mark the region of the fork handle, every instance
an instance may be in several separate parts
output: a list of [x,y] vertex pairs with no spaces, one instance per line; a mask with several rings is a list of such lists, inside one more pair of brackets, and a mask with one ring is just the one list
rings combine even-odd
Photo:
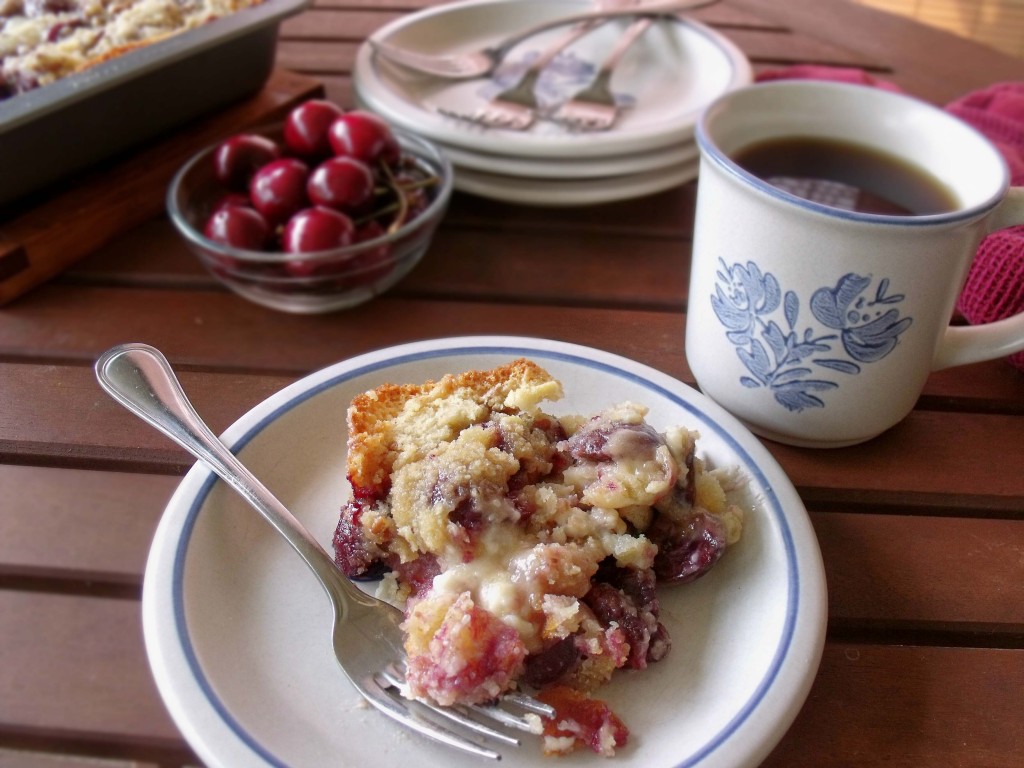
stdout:
[[346,598],[367,605],[372,599],[359,590],[340,572],[327,552],[280,501],[245,467],[199,416],[185,394],[168,361],[159,350],[144,344],[124,344],[107,351],[98,360],[95,367],[98,381],[105,391],[126,408],[184,448],[234,488],[287,540],[320,580],[338,611],[346,608]]
[[557,57],[560,52],[601,24],[605,23],[605,18],[582,23],[572,27],[550,44],[531,64],[518,84],[518,87],[532,90],[536,84],[545,68]]
[[546,21],[507,38],[492,50],[498,60],[502,59],[514,48],[525,40],[538,34],[561,26],[582,24],[590,22],[601,22],[613,19],[636,16],[662,16],[676,14],[715,4],[720,0],[642,0],[638,5],[574,15]]
[[530,72],[537,72],[543,69],[554,60],[561,51],[605,21],[601,19],[582,23],[571,28],[564,34],[558,38],[535,59],[530,68]]
[[639,18],[631,24],[601,66],[600,76],[609,77],[627,51],[647,30],[655,21],[651,17]]

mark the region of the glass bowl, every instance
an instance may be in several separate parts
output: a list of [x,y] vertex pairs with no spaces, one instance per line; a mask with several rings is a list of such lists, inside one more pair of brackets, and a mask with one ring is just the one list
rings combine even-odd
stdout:
[[[414,268],[427,250],[436,229],[446,211],[451,194],[453,175],[449,161],[433,144],[407,132],[392,129],[405,157],[423,172],[436,178],[436,182],[423,188],[429,201],[419,214],[382,236],[333,250],[296,254],[242,249],[208,239],[203,233],[205,222],[227,192],[214,175],[213,155],[219,144],[205,148],[185,164],[172,180],[167,196],[167,210],[172,223],[208,271],[233,292],[263,306],[292,313],[319,313],[355,307],[388,290]],[[281,135],[280,127],[250,131],[277,140]]]

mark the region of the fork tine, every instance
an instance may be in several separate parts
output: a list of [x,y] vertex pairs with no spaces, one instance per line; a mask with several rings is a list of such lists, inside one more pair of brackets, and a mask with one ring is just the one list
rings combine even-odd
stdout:
[[[457,708],[443,708],[418,699],[416,703],[428,709],[436,714],[483,735],[503,742],[513,746],[518,746],[522,743],[518,739],[500,731],[494,729],[464,714],[462,710]],[[378,674],[380,678],[400,690],[405,686],[404,677],[395,665],[390,665]]]
[[467,119],[471,122],[485,127],[519,131],[526,131],[535,123],[539,106],[534,91],[542,73],[561,51],[605,21],[605,19],[589,21],[573,26],[545,48],[514,83],[504,88],[472,115],[468,117],[440,109],[440,114],[459,119]]
[[370,676],[363,681],[362,692],[369,702],[382,713],[401,724],[432,740],[474,755],[494,760],[500,760],[502,755],[498,752],[480,745],[444,727],[417,714],[390,693],[391,685],[385,680],[378,680],[376,676]]
[[463,705],[464,709],[493,720],[503,725],[533,734],[538,734],[542,730],[539,715],[531,713],[521,716],[517,716],[495,705],[481,705],[471,704]]
[[554,115],[554,121],[565,126],[573,131],[588,132],[604,131],[610,129],[619,117],[620,111],[610,85],[613,73],[626,52],[655,22],[651,17],[635,20],[628,28],[604,62],[597,75],[592,82],[561,105]]
[[510,692],[502,695],[502,701],[513,704],[521,708],[539,715],[551,718],[555,717],[555,711],[553,707],[525,694],[514,692]]
[[483,127],[486,127],[473,115],[453,110],[440,106],[428,104],[441,116]]
[[460,112],[436,105],[427,105],[432,107],[438,114],[451,119],[485,128],[505,128],[511,130],[524,130],[530,127],[535,119],[532,110],[514,105],[509,105],[512,109],[483,107],[471,114]]
[[430,710],[460,725],[490,738],[503,742],[512,746],[521,746],[521,741],[515,737],[492,728],[464,714],[459,709],[444,709],[427,704],[425,706]]
[[609,108],[607,112],[593,105],[578,102],[571,105],[563,105],[563,107],[572,107],[572,109],[565,109],[553,115],[550,120],[573,131],[590,132],[604,131],[610,129],[614,123],[617,115],[613,108]]
[[[482,732],[496,735],[504,740],[510,737],[500,732],[494,731],[473,718],[465,718],[463,714],[472,713],[489,719],[501,725],[536,735],[542,731],[540,716],[554,717],[555,712],[552,707],[524,694],[512,692],[501,695],[499,702],[514,705],[526,711],[524,715],[518,715],[501,708],[497,704],[481,705],[460,705],[456,707],[437,707],[427,702],[419,702],[436,713]],[[379,674],[398,689],[403,689],[406,684],[402,665],[393,663],[389,665]],[[519,740],[512,739],[517,745]]]

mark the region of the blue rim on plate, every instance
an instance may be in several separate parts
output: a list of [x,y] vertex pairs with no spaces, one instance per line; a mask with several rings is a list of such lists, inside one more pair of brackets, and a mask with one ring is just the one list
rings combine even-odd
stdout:
[[[674,768],[688,768],[701,764],[729,742],[767,700],[785,664],[806,666],[781,711],[769,714],[778,721],[770,738],[747,748],[759,761],[783,734],[805,697],[816,670],[824,638],[824,579],[816,543],[809,552],[806,539],[798,553],[790,523],[807,524],[807,515],[793,489],[770,456],[749,433],[714,404],[685,385],[637,363],[585,347],[555,342],[509,337],[470,337],[404,345],[358,357],[331,367],[293,385],[254,409],[224,436],[236,454],[279,418],[317,395],[354,379],[404,364],[445,357],[464,358],[484,355],[527,356],[539,362],[560,362],[621,379],[671,403],[695,419],[703,435],[713,433],[736,457],[759,491],[759,507],[779,527],[787,577],[785,617],[770,663],[753,691],[728,722],[680,762],[673,763]],[[186,561],[197,521],[217,478],[200,466],[192,471],[206,474],[189,505],[172,550],[173,562],[169,590],[174,626],[174,640],[184,657],[192,681],[228,730],[264,764],[274,766],[290,765],[240,722],[219,695],[199,660],[187,617],[185,581]],[[147,621],[147,648],[154,666],[160,665],[158,643],[150,638],[157,630]],[[169,706],[187,737],[195,733],[196,725],[173,704]],[[802,658],[793,658],[793,646],[799,632]],[[813,613],[809,621],[797,622],[801,611]],[[156,599],[151,588],[143,597],[151,603]],[[166,688],[170,685],[165,680],[160,691],[173,701]],[[801,602],[801,592],[810,596],[806,605]],[[151,575],[147,566],[147,587]]]

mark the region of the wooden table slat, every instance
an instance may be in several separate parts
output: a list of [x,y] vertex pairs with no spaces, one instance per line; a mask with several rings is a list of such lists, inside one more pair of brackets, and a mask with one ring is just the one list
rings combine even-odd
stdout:
[[[900,633],[900,638],[919,634],[962,633],[973,623],[985,628],[988,644],[1014,644],[1024,635],[1024,580],[1018,579],[1024,543],[1024,519],[959,519],[920,515],[880,514],[870,510],[813,512],[811,517],[822,548],[830,591],[829,615],[845,632]],[[165,505],[179,481],[178,475],[131,474],[119,479],[111,472],[0,465],[0,497],[11,500],[0,545],[0,585],[18,582],[93,594],[139,594],[150,540]]]
[[[414,340],[472,334],[508,334],[564,340],[619,353],[693,385],[684,350],[689,266],[697,183],[631,201],[573,208],[512,205],[457,192],[426,260],[390,294],[355,310],[320,316],[284,316],[230,294],[202,269],[162,216],[154,184],[100,171],[126,197],[137,195],[146,213],[111,227],[108,215],[70,216],[90,195],[32,210],[35,236],[74,245],[74,265],[0,310],[0,768],[200,768],[201,762],[171,719],[148,670],[139,605],[150,542],[165,506],[193,459],[115,404],[97,387],[91,367],[98,353],[123,341],[148,341],[166,350],[198,408],[218,432],[276,391],[314,370],[367,351]],[[1024,372],[997,360],[933,373],[911,415],[884,436],[852,448],[820,452],[764,442],[800,492],[820,544],[829,592],[827,642],[809,697],[763,767],[1018,768],[1024,751],[1024,720],[1019,714],[1024,664]],[[862,68],[938,105],[993,82],[1023,79],[1022,61],[846,0],[724,0],[694,14],[743,48],[757,72],[800,62]],[[283,105],[282,83],[318,87],[344,107],[354,106],[352,67],[363,38],[396,18],[447,0],[314,0],[311,9],[281,24],[276,73],[251,105]],[[179,163],[166,147],[198,139],[198,134],[148,149],[150,178]],[[25,239],[7,223],[0,226],[0,242]],[[211,131],[233,130],[220,115]],[[644,725],[630,723],[641,745]]]
[[893,647],[830,643],[826,646],[821,669],[804,708],[785,737],[764,763],[764,768],[818,768],[823,765],[836,766],[882,765],[903,768],[964,765],[962,755],[970,755],[970,765],[1014,765],[1019,759],[1024,742],[1017,708],[1005,712],[997,702],[1004,697],[1015,697],[1024,684],[1024,650],[964,650],[945,648]]
[[[863,445],[823,452],[769,443],[769,448],[797,487],[817,502],[870,504],[884,494],[899,495],[903,504],[916,504],[926,513],[933,505],[940,506],[947,495],[983,510],[990,508],[1024,517],[1024,473],[1005,470],[1007,466],[1024,466],[1024,420],[1018,416],[917,411],[884,435]],[[0,383],[19,406],[0,413],[0,454],[9,459],[18,452],[40,464],[69,463],[87,467],[123,467],[141,471],[177,472],[193,463],[182,450],[122,409],[100,390],[89,367],[54,368],[42,373],[35,367],[0,364]],[[213,375],[183,371],[181,377],[197,408],[218,432],[292,379],[226,373]],[[1001,463],[990,461],[985,450],[993,434],[1008,436]],[[908,463],[904,456],[917,445],[931,445],[927,463]],[[157,340],[172,360],[202,366],[203,362]],[[66,417],[59,423],[46,424],[46,411],[61,402],[66,403]],[[339,432],[343,426],[344,414],[339,412]],[[901,466],[901,473],[891,472],[893,466]],[[75,401],[85,407],[70,407]]]
[[166,190],[177,169],[196,152],[223,136],[268,119],[279,118],[300,101],[321,93],[318,84],[308,79],[278,71],[272,75],[265,88],[254,96],[217,113],[184,126],[155,145],[138,149],[92,168],[73,181],[62,181],[39,203],[28,210],[13,210],[0,217],[0,258],[20,267],[6,270],[0,280],[0,304],[6,303],[60,273],[78,260],[123,232],[162,213],[165,209]]
[[[1024,651],[829,643],[808,701],[793,726],[765,763],[770,766],[858,765],[881,760],[890,765],[947,765],[951,750],[968,748],[986,755],[987,764],[1011,764],[1020,753],[1019,692],[1024,683]],[[16,708],[11,697],[0,698],[0,723],[38,732],[52,729],[59,739],[67,731],[91,732],[95,738],[117,739],[129,754],[187,749],[167,717],[149,679],[136,626],[136,606],[128,601],[73,599],[61,596],[25,597],[0,590],[0,610],[17,621],[19,630],[36,638],[32,644],[21,644],[17,659],[0,645],[0,678],[5,690],[20,694]],[[63,634],[70,632],[83,638],[77,658],[59,662]],[[86,674],[85,669],[102,670],[106,664],[116,678]],[[843,714],[852,711],[865,713],[855,719]]]
[[0,539],[0,579],[21,575],[47,576],[54,582],[61,577],[73,586],[72,578],[140,586],[150,543],[164,506],[179,483],[179,477],[164,475],[127,474],[18,465],[0,465],[0,497],[7,500],[3,535]]
[[[487,303],[484,295],[437,313],[434,301],[384,297],[360,309],[357,316],[366,322],[358,334],[352,335],[338,316],[285,316],[250,304],[222,290],[199,290],[188,280],[178,290],[112,289],[52,284],[37,290],[32,302],[15,313],[0,310],[0,360],[29,361],[39,357],[35,350],[47,348],[45,359],[91,363],[105,349],[129,338],[159,345],[183,364],[257,372],[308,373],[357,354],[404,341],[462,335],[467,327],[480,334],[494,333],[563,339],[628,356],[692,384],[694,380],[679,345],[685,334],[685,319],[677,313],[625,309],[563,308],[532,306],[520,316],[512,304]],[[1024,374],[1001,360],[942,372],[927,382],[926,396],[933,406],[948,409],[953,405],[973,411],[1024,412]],[[71,305],[82,318],[55,337],[46,328]],[[245,322],[241,326],[208,323],[224,312]],[[267,340],[263,345],[248,345],[249,337]],[[191,339],[194,328],[204,332]],[[396,325],[402,326],[399,334],[392,333]]]
[[[0,648],[0,682],[6,696],[0,697],[0,722],[7,730],[15,726],[31,731],[51,730],[66,738],[90,732],[96,740],[124,741],[141,751],[148,747],[181,748],[181,739],[157,692],[145,656],[137,601],[41,594],[0,590],[0,614],[5,617],[4,641]],[[60,652],[74,645],[74,653]]]

